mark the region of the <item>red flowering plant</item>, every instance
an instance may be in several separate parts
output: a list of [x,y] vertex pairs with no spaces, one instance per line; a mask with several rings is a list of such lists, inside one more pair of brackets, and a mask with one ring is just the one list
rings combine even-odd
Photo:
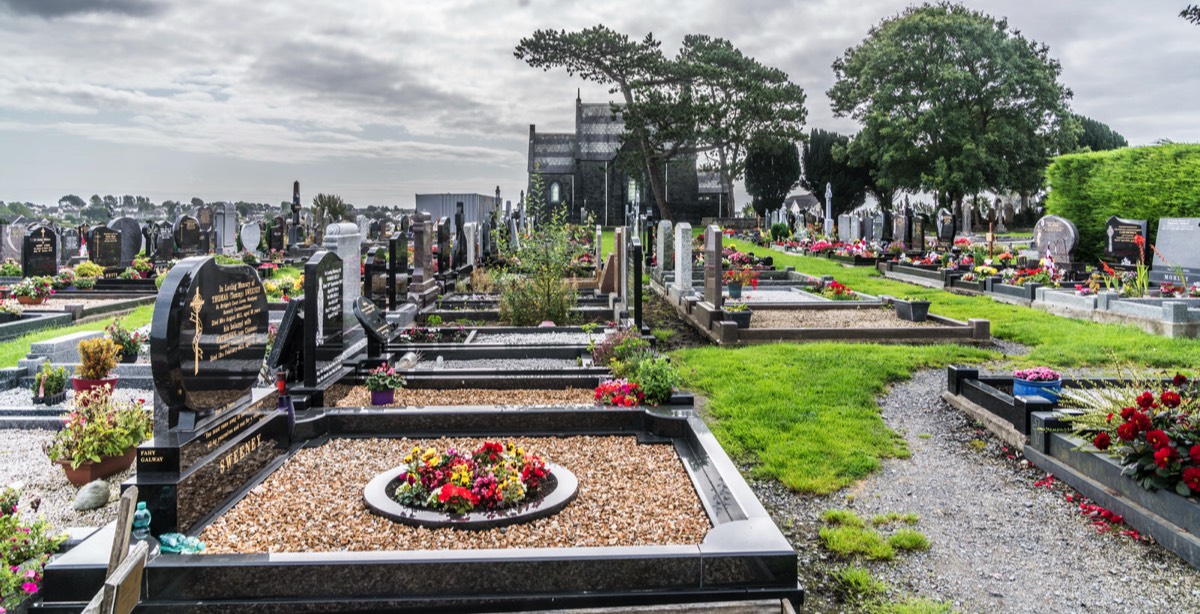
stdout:
[[1082,409],[1083,414],[1068,416],[1075,432],[1089,440],[1095,449],[1119,459],[1125,474],[1147,489],[1171,490],[1183,496],[1189,496],[1200,491],[1200,416],[1196,413],[1200,405],[1197,387],[1184,376],[1178,374],[1168,382],[1138,381],[1133,385],[1064,390],[1059,403]]
[[614,379],[603,382],[595,389],[594,396],[595,400],[603,405],[622,407],[631,407],[640,405],[644,398],[644,394],[638,383],[628,381],[624,379]]
[[858,300],[857,294],[847,286],[836,281],[831,281],[826,283],[820,293],[824,297],[831,300]]
[[505,445],[494,441],[484,441],[476,450],[466,451],[450,448],[440,450],[433,446],[423,450],[417,445],[403,458],[407,470],[398,477],[399,483],[393,496],[399,503],[412,507],[436,509],[454,514],[462,514],[477,510],[498,510],[516,505],[538,494],[538,489],[551,474],[544,460],[511,441]]
[[741,268],[726,270],[723,274],[723,279],[726,284],[731,284],[735,283],[744,286],[748,286],[752,289],[756,289],[759,281],[759,274],[748,266],[742,266]]

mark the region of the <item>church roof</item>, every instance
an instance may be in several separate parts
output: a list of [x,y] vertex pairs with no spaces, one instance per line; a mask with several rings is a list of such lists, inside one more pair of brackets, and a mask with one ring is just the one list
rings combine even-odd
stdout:
[[574,170],[575,135],[567,133],[535,133],[532,138],[528,172],[536,172],[546,174],[571,174]]
[[576,130],[578,160],[602,161],[614,159],[621,144],[621,138],[624,132],[624,122],[619,111],[614,113],[611,103],[584,103],[579,105]]

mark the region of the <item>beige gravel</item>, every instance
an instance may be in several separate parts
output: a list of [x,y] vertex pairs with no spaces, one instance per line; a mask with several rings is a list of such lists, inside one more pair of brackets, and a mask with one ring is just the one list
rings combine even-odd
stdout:
[[711,526],[675,449],[669,444],[638,444],[634,436],[612,437],[526,438],[517,442],[547,460],[567,467],[581,482],[576,499],[559,514],[529,523],[482,531],[415,528],[371,514],[361,499],[364,486],[376,475],[398,465],[413,445],[476,448],[481,439],[334,439],[319,447],[300,450],[269,478],[200,534],[210,553],[233,553],[577,547],[699,544]]
[[883,308],[808,310],[773,310],[757,308],[753,310],[750,323],[751,328],[902,328],[940,326],[936,322],[929,321],[919,323],[903,320],[896,316],[894,311]]
[[[460,389],[442,390],[420,389],[402,389],[396,391],[394,407],[478,405],[498,404],[503,405],[594,405],[594,390],[574,388],[556,390],[522,389],[505,390],[485,389]],[[330,388],[326,395],[326,403],[336,407],[359,407],[370,406],[370,394],[365,386],[354,386],[337,385]]]

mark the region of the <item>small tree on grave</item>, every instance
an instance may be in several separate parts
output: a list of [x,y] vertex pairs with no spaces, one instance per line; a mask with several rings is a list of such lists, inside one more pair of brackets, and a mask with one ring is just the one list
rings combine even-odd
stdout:
[[753,207],[756,213],[761,216],[781,206],[792,188],[797,185],[800,177],[800,168],[799,155],[795,144],[789,140],[776,138],[758,138],[752,143],[746,156],[746,190],[754,198]]
[[541,222],[534,232],[521,236],[518,247],[502,243],[510,267],[501,280],[500,316],[515,326],[535,325],[547,320],[562,324],[569,320],[577,303],[577,292],[564,280],[574,256],[570,227],[567,223],[567,207],[550,207],[547,213],[544,197],[544,182],[536,166],[525,202],[524,211],[533,219]]

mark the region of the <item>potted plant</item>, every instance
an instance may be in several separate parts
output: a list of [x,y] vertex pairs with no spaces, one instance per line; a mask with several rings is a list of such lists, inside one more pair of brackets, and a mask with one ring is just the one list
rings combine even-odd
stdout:
[[76,408],[69,413],[62,427],[46,450],[49,459],[62,466],[68,479],[73,485],[81,486],[95,480],[114,475],[130,467],[135,457],[137,445],[147,438],[151,430],[151,419],[140,403],[117,401],[112,398],[111,389],[100,388],[76,394]]
[[5,300],[0,303],[0,323],[4,323],[14,321],[20,319],[23,313],[24,309],[19,302],[11,300]]
[[1057,403],[1061,392],[1062,382],[1060,373],[1044,366],[1034,367],[1035,368],[1015,370],[1013,374],[1013,395],[1038,396]]
[[728,287],[730,297],[736,299],[740,298],[744,286],[748,285],[753,289],[757,289],[758,279],[758,273],[753,270],[750,266],[743,266],[743,267],[726,271],[723,274],[724,281]]
[[725,303],[722,310],[726,320],[730,320],[736,322],[738,328],[749,328],[752,311],[746,302],[742,301],[730,301]]
[[138,332],[126,328],[123,323],[123,318],[117,317],[105,329],[106,333],[113,342],[120,347],[119,355],[121,363],[135,363],[145,341],[145,337]]
[[142,274],[131,266],[126,268],[125,270],[118,274],[118,279],[125,280],[142,279]]
[[90,278],[95,279],[105,274],[105,268],[91,261],[87,261],[79,264],[75,267],[75,272],[78,278]]
[[2,264],[0,264],[0,277],[22,277],[22,270],[20,264],[16,262],[13,258],[6,258]]
[[107,386],[111,389],[116,387],[117,376],[109,376],[116,366],[120,349],[118,345],[108,338],[93,338],[80,341],[78,347],[81,362],[72,379],[72,384],[77,396],[76,404],[79,405],[79,394],[103,386]]
[[896,311],[897,316],[903,320],[915,322],[923,322],[927,320],[930,301],[916,297],[892,298],[892,303]]
[[96,284],[96,278],[77,277],[74,283],[75,288],[78,290],[90,290],[94,288]]
[[146,257],[144,252],[140,252],[132,261],[132,268],[139,274],[141,278],[149,278],[151,275],[154,269],[152,261],[147,257]]
[[368,372],[365,384],[371,395],[371,404],[377,406],[393,404],[394,400],[395,390],[404,386],[405,381],[390,364],[385,363]]
[[64,401],[66,394],[65,389],[67,381],[67,373],[65,368],[61,366],[54,368],[47,359],[34,377],[32,388],[34,404],[54,405]]
[[70,268],[62,268],[52,280],[52,284],[55,290],[62,290],[72,286],[76,282],[77,276],[74,270]]
[[11,287],[10,294],[18,300],[22,305],[39,305],[43,303],[46,298],[54,294],[51,278],[47,277],[30,277],[23,279]]

